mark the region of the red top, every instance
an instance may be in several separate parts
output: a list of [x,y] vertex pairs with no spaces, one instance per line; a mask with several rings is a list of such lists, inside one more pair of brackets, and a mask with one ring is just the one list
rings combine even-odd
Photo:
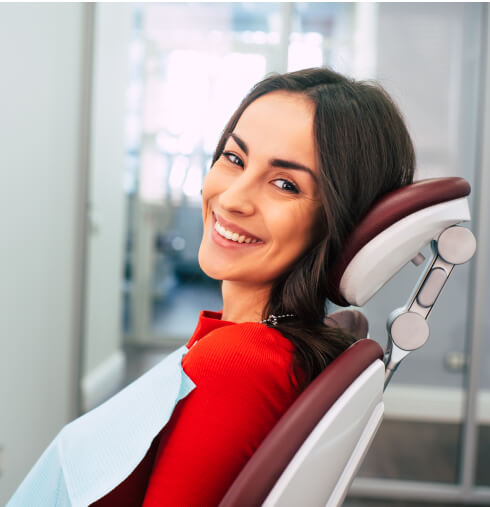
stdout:
[[190,350],[184,357],[182,363],[183,369],[196,385],[195,389],[177,405],[168,423],[155,439],[146,456],[129,477],[115,489],[92,505],[99,507],[142,505],[146,507],[167,506],[204,507],[217,505],[241,469],[277,421],[299,394],[290,380],[294,346],[276,330],[261,324],[248,322],[239,324],[220,320],[221,313],[201,312],[197,327],[187,346]]

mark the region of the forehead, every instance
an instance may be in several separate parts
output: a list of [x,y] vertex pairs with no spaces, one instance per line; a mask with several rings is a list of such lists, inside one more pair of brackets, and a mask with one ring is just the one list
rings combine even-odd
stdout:
[[301,94],[282,91],[275,91],[259,97],[244,110],[234,130],[237,135],[243,139],[248,146],[251,154],[266,154],[278,158],[291,159],[314,168],[315,157],[314,122],[315,104],[308,98]]

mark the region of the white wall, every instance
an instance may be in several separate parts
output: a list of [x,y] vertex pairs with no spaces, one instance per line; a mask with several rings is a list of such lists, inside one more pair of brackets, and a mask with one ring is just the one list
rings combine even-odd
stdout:
[[84,99],[87,73],[86,64],[90,6],[83,4],[1,4],[0,9],[0,279],[0,444],[1,448],[0,505],[4,504],[25,474],[60,428],[76,415],[80,360],[79,345],[84,245],[83,225],[85,206],[84,121],[87,109]]
[[[482,5],[477,3],[379,3],[378,8],[377,34],[376,77],[386,88],[398,104],[406,119],[415,145],[418,168],[415,179],[449,176],[465,177],[473,187],[470,207],[479,190],[476,184],[476,130],[479,108],[478,97],[481,45],[481,18]],[[390,385],[390,389],[399,384],[461,390],[464,383],[463,369],[449,369],[445,358],[450,354],[464,352],[468,337],[471,262],[455,269],[430,315],[429,322],[431,336],[424,348],[408,357],[397,371]],[[396,308],[404,305],[423,268],[409,264],[364,307],[370,322],[371,335],[385,344],[387,315]],[[468,225],[471,229],[476,223],[477,211],[472,209],[473,221]],[[434,398],[439,397],[439,390],[434,389]]]
[[132,6],[124,4],[96,4],[95,9],[93,52],[93,66],[90,147],[89,229],[87,249],[86,291],[82,378],[81,387],[81,407],[83,411],[89,410],[119,390],[124,380],[126,362],[121,347],[122,338],[121,327],[122,304],[121,293],[126,213],[123,186],[125,146],[124,126],[125,116],[125,101],[128,78],[129,63],[128,59]]

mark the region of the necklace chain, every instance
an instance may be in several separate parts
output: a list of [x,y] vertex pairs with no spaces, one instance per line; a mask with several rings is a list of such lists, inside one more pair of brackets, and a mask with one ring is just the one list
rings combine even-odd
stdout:
[[278,324],[278,320],[284,318],[289,318],[296,317],[296,315],[294,314],[285,314],[277,316],[272,314],[267,317],[268,318],[259,322],[260,323],[275,326]]

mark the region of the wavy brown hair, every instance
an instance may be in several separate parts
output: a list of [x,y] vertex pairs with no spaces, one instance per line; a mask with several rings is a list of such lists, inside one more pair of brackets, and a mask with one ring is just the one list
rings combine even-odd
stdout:
[[280,320],[276,328],[295,345],[294,371],[303,388],[356,339],[342,330],[325,325],[329,270],[340,254],[345,239],[378,198],[389,192],[412,182],[415,164],[415,155],[411,140],[401,114],[387,93],[378,83],[371,81],[355,81],[326,68],[311,68],[291,73],[270,75],[253,87],[228,122],[219,141],[213,157],[213,164],[222,154],[227,137],[234,129],[244,110],[256,99],[268,93],[280,90],[305,95],[315,104],[314,127],[316,153],[320,174],[318,183],[321,207],[316,226],[315,242],[293,265],[274,282],[263,316],[293,313],[298,318]]

